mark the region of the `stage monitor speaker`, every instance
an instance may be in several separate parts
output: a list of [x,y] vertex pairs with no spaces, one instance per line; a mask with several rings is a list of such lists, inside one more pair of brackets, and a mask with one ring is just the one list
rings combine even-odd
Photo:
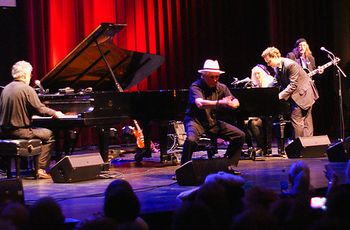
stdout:
[[350,136],[343,141],[338,142],[329,147],[326,152],[327,152],[328,160],[331,162],[346,162],[349,160],[350,146]]
[[22,180],[13,178],[14,179],[1,179],[0,182],[0,203],[2,204],[7,201],[11,201],[18,202],[24,204],[24,194]]
[[90,154],[84,154],[78,155],[66,156],[56,163],[51,169],[51,174],[52,178],[55,183],[69,183],[87,180],[96,179],[99,175],[103,166],[103,161],[101,155],[98,153],[92,153]]
[[188,161],[176,170],[176,178],[179,185],[184,186],[199,185],[203,183],[207,175],[221,171],[228,172],[228,166],[232,164],[232,160],[225,158],[215,158],[213,159],[193,159],[192,161]]
[[330,141],[327,135],[319,135],[321,136],[301,137],[297,138],[286,147],[285,150],[287,154],[288,158],[297,158],[301,157],[306,158],[321,157],[325,156],[326,150],[329,145],[330,145]]

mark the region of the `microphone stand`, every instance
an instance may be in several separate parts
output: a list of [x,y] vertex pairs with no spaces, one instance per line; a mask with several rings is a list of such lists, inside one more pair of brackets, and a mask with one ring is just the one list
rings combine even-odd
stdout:
[[334,55],[332,59],[332,56],[328,54],[327,56],[332,60],[334,65],[336,66],[337,70],[336,76],[338,77],[338,88],[339,106],[339,127],[340,137],[340,141],[343,141],[345,137],[345,128],[344,121],[343,106],[342,87],[342,76],[347,77],[346,75],[338,65],[336,61]]

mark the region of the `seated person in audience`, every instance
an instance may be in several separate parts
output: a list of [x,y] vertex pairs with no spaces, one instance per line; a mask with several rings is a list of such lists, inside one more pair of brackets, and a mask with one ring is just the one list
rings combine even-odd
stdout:
[[65,217],[59,204],[51,197],[43,197],[36,201],[29,209],[29,223],[30,229],[46,229],[59,230],[64,229]]
[[326,202],[326,211],[328,219],[329,229],[350,229],[350,225],[349,220],[348,213],[350,202],[350,161],[348,161],[347,166],[345,170],[345,175],[340,175],[332,169],[331,165],[325,165],[325,175],[328,180],[328,190],[326,196],[327,201]]
[[[0,208],[0,219],[8,221],[15,226],[16,226],[16,229],[24,229],[28,226],[29,218],[29,212],[27,208],[27,207],[22,204],[17,202],[8,201],[3,204],[4,206]],[[6,229],[1,227],[0,225],[0,229]]]
[[326,177],[328,181],[328,185],[327,194],[332,194],[334,190],[338,189],[337,188],[342,186],[345,187],[349,186],[350,188],[350,161],[349,159],[345,172],[345,180],[341,182],[339,177],[340,177],[332,168],[330,165],[325,165],[325,170],[324,172]]
[[[259,117],[250,117],[246,123],[247,127],[247,133],[250,137],[246,138],[247,140],[251,139],[255,139],[256,143],[256,147],[255,152],[257,156],[260,156],[272,153],[271,146],[271,122],[268,117],[261,116]],[[252,68],[251,73],[252,87],[255,88],[268,87],[272,87],[274,83],[274,79],[269,72],[265,65],[259,64]],[[249,144],[247,141],[248,147],[252,147],[252,140]]]
[[138,198],[134,192],[130,184],[126,180],[117,179],[110,183],[105,191],[104,206],[104,213],[105,217],[113,219],[116,223],[119,229],[124,229],[147,230],[149,225],[140,217],[139,218],[141,205]]
[[291,165],[289,170],[288,179],[291,185],[291,189],[287,192],[282,194],[281,193],[282,197],[308,197],[312,195],[314,191],[314,189],[310,182],[311,181],[310,176],[310,169],[308,165],[303,161],[300,160],[295,162]]
[[199,187],[180,193],[177,198],[183,201],[185,206],[189,202],[198,204],[199,201],[204,206],[201,214],[205,215],[207,211],[203,209],[209,209],[210,219],[206,219],[208,229],[210,229],[210,223],[214,222],[215,229],[228,229],[229,226],[233,217],[243,211],[243,199],[245,192],[243,188],[245,181],[241,176],[233,175],[231,173],[219,172],[207,176],[204,183]]
[[3,89],[0,99],[0,121],[1,137],[11,139],[40,139],[42,142],[42,151],[39,157],[39,169],[38,173],[40,178],[46,179],[51,178],[46,172],[45,169],[49,166],[50,156],[50,152],[53,148],[54,138],[52,131],[48,129],[32,127],[31,119],[33,115],[48,115],[57,118],[65,115],[62,112],[51,109],[45,106],[40,100],[37,94],[33,88],[29,86],[31,78],[32,68],[31,64],[25,61],[19,61],[12,66],[12,75],[14,80]]
[[96,217],[91,219],[88,219],[81,221],[76,225],[74,229],[77,230],[113,230],[120,229],[117,224],[113,219],[101,216]]

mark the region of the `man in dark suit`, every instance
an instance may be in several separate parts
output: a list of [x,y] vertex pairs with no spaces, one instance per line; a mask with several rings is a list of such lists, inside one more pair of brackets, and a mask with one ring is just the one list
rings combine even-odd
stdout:
[[291,119],[294,130],[294,138],[309,136],[313,136],[312,106],[319,97],[317,90],[312,80],[298,63],[288,58],[282,58],[279,50],[274,47],[269,47],[263,51],[262,56],[267,64],[275,70],[277,83],[280,86],[281,90],[279,94],[279,99],[289,101],[291,105]]

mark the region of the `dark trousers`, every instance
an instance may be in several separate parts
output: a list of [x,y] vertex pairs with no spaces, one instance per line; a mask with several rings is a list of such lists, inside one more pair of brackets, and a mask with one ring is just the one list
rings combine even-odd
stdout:
[[245,133],[236,127],[232,125],[222,121],[218,121],[217,125],[207,130],[200,124],[192,120],[188,120],[190,121],[185,121],[185,128],[187,137],[183,147],[183,151],[181,161],[181,165],[191,160],[193,152],[197,150],[199,138],[205,133],[208,137],[212,137],[221,138],[229,142],[225,155],[225,157],[232,159],[232,163],[237,166],[241,153],[245,138]]
[[20,129],[10,130],[2,130],[2,137],[4,138],[15,139],[40,139],[42,142],[42,151],[39,157],[39,168],[44,169],[48,167],[50,162],[51,154],[52,149],[53,151],[54,145],[54,136],[52,131],[48,129],[44,128],[18,128]]
[[296,139],[300,137],[306,137],[313,136],[313,130],[314,132],[313,125],[312,112],[312,108],[311,106],[308,110],[304,110],[295,104],[292,104],[291,120],[294,130],[294,138]]
[[[256,140],[257,148],[265,149],[264,150],[272,148],[271,147],[272,137],[271,128],[272,130],[271,118],[267,117],[258,117],[249,120],[247,126],[247,132],[251,139],[252,137]],[[253,147],[252,141],[252,139],[249,144],[247,140],[247,143],[249,147]]]

